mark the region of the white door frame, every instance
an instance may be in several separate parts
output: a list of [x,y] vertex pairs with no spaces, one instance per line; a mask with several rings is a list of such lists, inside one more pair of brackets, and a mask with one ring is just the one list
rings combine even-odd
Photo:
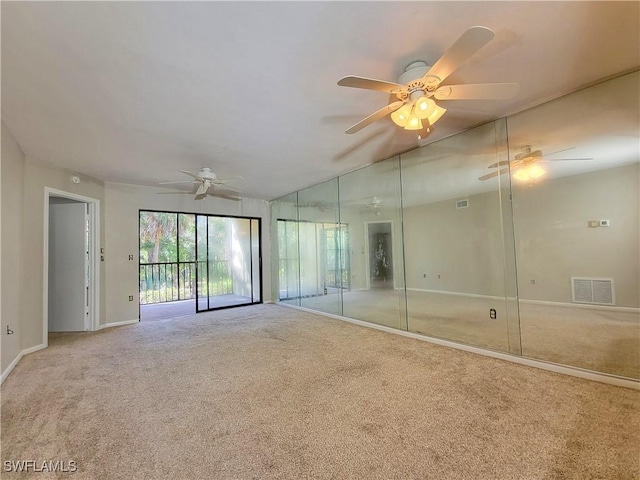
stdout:
[[365,235],[365,267],[366,289],[370,289],[370,266],[369,247],[370,249],[369,240],[369,224],[390,224],[391,228],[391,238],[392,246],[391,250],[393,269],[393,288],[396,289],[396,259],[395,250],[396,248],[394,234],[394,220],[380,220],[378,221],[365,221],[365,227],[364,225]]
[[43,285],[43,346],[48,347],[48,301],[49,294],[48,290],[49,260],[49,211],[50,197],[60,197],[81,202],[88,204],[89,236],[89,315],[84,327],[89,331],[98,330],[100,314],[100,258],[101,254],[99,245],[100,233],[100,200],[72,193],[45,187],[44,204]]

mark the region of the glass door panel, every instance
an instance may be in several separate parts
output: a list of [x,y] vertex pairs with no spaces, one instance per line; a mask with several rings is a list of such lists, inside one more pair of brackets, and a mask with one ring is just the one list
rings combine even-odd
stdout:
[[342,289],[340,284],[341,272],[335,270],[340,267],[338,259],[340,255],[336,241],[336,231],[340,226],[338,203],[338,182],[336,178],[298,192],[298,232],[300,276],[300,300],[301,306],[333,314],[342,314]]
[[300,274],[298,236],[299,231],[298,212],[298,196],[296,192],[271,202],[272,233],[271,244],[272,260],[272,292],[273,298],[281,302],[300,306]]
[[251,260],[250,264],[252,281],[251,296],[253,302],[260,302],[262,297],[261,286],[261,268],[260,245],[259,239],[260,239],[260,219],[252,219],[251,222],[250,241],[251,247]]
[[198,311],[211,310],[262,302],[260,273],[261,257],[261,247],[259,227],[252,230],[252,224],[259,225],[259,219],[198,215],[196,224],[197,232],[197,250],[198,264],[197,277]]
[[208,239],[207,234],[207,226],[208,220],[207,216],[200,215],[196,215],[196,312],[209,310],[208,302],[209,292],[208,288],[209,282],[207,255],[207,243]]

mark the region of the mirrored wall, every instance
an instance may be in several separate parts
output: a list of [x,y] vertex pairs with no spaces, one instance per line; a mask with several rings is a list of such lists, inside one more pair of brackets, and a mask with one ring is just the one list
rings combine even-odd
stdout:
[[639,239],[640,199],[639,140],[640,92],[637,72],[592,87],[508,118],[510,158],[534,157],[536,162],[521,161],[511,170],[523,355],[531,357],[634,378],[640,378],[640,329],[639,316],[640,274]]
[[350,282],[343,295],[343,315],[352,318],[374,322],[378,324],[407,330],[402,219],[400,160],[396,157],[344,175],[339,178],[340,194],[340,220],[349,237],[345,249]]
[[274,299],[291,304],[481,348],[629,378],[640,379],[640,169],[640,77],[636,71],[500,120],[481,126],[278,199],[271,206]]
[[509,177],[497,174],[494,165],[507,162],[505,122],[501,120],[470,130],[416,150],[402,156],[404,236],[407,276],[408,331],[505,352],[520,353],[520,345],[515,298],[515,277],[507,265],[508,260],[513,261],[513,244],[505,241],[504,231],[512,224],[511,204],[502,201],[509,198]]

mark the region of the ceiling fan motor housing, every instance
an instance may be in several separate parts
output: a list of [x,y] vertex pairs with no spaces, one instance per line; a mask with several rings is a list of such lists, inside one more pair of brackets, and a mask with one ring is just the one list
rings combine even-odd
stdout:
[[211,181],[216,179],[217,177],[215,173],[211,171],[212,170],[208,167],[203,167],[197,176],[201,179],[203,180],[207,180]]
[[414,61],[406,67],[404,73],[398,78],[398,83],[402,84],[406,84],[408,88],[408,92],[403,92],[396,94],[400,99],[405,100],[410,97],[414,101],[422,96],[426,96],[430,97],[436,90],[440,82],[439,78],[431,75],[424,78],[424,75],[432,68],[423,61]]

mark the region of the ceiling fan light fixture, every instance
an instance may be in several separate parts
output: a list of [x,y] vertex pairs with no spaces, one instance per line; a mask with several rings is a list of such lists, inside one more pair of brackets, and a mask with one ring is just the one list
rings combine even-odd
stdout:
[[397,125],[401,127],[405,127],[411,113],[411,104],[406,104],[391,114],[391,118],[393,122]]
[[521,182],[529,182],[534,181],[540,178],[546,174],[546,172],[543,168],[538,165],[533,165],[527,166],[516,171],[513,175],[514,179],[515,179]]
[[412,111],[407,120],[407,122],[404,128],[407,130],[421,130],[424,128],[421,119],[416,115],[415,111]]
[[425,96],[421,96],[415,103],[415,111],[417,116],[421,119],[426,119],[435,112],[437,106],[435,102],[431,99]]
[[543,168],[538,165],[532,165],[529,169],[529,174],[532,179],[536,179],[541,177],[545,175],[547,173],[546,172]]
[[430,124],[431,125],[435,124],[446,112],[448,110],[442,107],[441,107],[434,102],[433,102],[435,107],[432,113],[428,116],[428,120]]

